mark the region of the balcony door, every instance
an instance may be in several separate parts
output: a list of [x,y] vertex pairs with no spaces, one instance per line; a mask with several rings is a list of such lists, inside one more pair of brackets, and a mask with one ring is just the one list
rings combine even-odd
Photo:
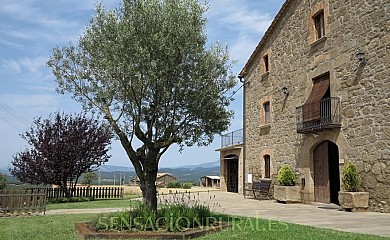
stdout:
[[320,121],[321,117],[324,117],[325,109],[321,106],[320,101],[323,99],[330,97],[330,78],[329,73],[328,73],[314,79],[313,80],[313,86],[310,95],[303,106],[303,122],[306,123],[318,121]]
[[313,152],[314,181],[314,194],[316,202],[327,203],[333,203],[338,204],[338,192],[340,189],[339,159],[338,146],[334,143],[330,141],[324,141],[317,145]]

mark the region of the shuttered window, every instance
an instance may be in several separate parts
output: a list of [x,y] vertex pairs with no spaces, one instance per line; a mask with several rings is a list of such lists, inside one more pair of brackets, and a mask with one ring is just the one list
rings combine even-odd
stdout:
[[315,79],[313,79],[313,87],[310,95],[307,100],[303,106],[303,122],[306,122],[315,120],[320,119],[321,115],[320,106],[320,102],[327,92],[329,88],[329,73],[327,74],[322,76]]

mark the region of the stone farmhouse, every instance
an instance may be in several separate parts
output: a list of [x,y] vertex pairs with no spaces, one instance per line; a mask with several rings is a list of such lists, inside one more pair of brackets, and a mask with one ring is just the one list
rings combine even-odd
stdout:
[[240,73],[239,77],[244,86],[244,127],[241,131],[231,133],[223,137],[223,143],[220,149],[221,163],[221,190],[244,194],[246,183],[257,177],[275,179],[277,172],[281,165],[288,164],[297,172],[303,202],[338,203],[338,192],[341,187],[341,168],[350,161],[357,165],[362,181],[362,190],[370,193],[370,209],[374,211],[390,212],[390,0],[348,0],[344,1],[332,0],[286,0],[269,28],[266,32]]

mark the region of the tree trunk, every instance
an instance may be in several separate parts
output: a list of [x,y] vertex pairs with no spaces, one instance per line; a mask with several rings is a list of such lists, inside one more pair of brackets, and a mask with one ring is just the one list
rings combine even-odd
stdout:
[[65,197],[69,199],[71,196],[71,192],[67,185],[65,184],[61,184],[63,185],[59,185],[60,190],[62,190],[64,192],[65,196]]
[[146,206],[154,212],[157,212],[157,194],[156,185],[154,180],[148,179],[150,180],[146,180],[143,184],[141,182],[141,188],[143,196],[143,201]]
[[148,154],[147,159],[145,159],[144,166],[144,172],[143,170],[141,174],[138,174],[143,176],[144,177],[140,177],[140,186],[143,196],[143,201],[146,206],[148,206],[148,208],[154,212],[157,212],[157,195],[156,180],[158,169],[158,163],[157,154],[156,154],[152,151],[151,150]]

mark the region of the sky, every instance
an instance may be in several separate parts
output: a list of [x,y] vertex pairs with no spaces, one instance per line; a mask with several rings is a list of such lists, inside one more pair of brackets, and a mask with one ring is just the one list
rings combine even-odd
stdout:
[[[11,166],[12,156],[28,147],[27,143],[19,136],[31,127],[33,120],[38,117],[48,118],[49,114],[58,111],[68,113],[78,113],[82,110],[79,103],[73,100],[69,94],[61,95],[56,92],[56,84],[54,76],[46,64],[54,47],[66,45],[70,42],[76,43],[78,38],[83,32],[94,12],[96,1],[90,0],[58,0],[54,1],[40,0],[1,0],[0,9],[0,168],[7,168]],[[219,42],[229,48],[230,59],[236,61],[232,72],[237,75],[243,67],[285,0],[209,0],[210,9],[206,12],[208,44]],[[220,145],[220,136],[216,135],[214,141],[207,147],[197,147],[185,148],[180,154],[177,146],[173,146],[165,153],[160,161],[160,167],[174,167],[212,162],[219,160],[219,152],[215,151]],[[235,100],[229,107],[235,114],[227,133],[242,128],[242,88],[234,96]],[[114,140],[110,152],[111,158],[107,164],[121,166],[132,166],[119,142]],[[120,0],[103,0],[104,7],[111,9],[119,6]],[[235,89],[240,87],[239,81]]]

